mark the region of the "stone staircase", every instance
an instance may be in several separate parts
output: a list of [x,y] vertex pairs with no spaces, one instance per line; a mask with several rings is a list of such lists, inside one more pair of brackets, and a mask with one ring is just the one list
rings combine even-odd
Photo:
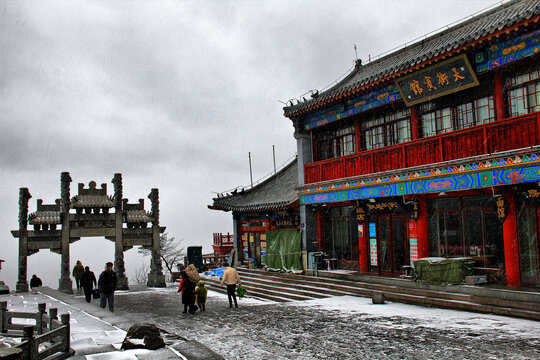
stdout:
[[[391,301],[419,305],[518,317],[533,320],[540,321],[540,292],[519,291],[460,286],[444,287],[428,286],[408,280],[392,278],[384,278],[376,276],[358,276],[353,281],[349,275],[349,279],[328,277],[333,275],[319,272],[319,277],[303,275],[284,274],[253,269],[238,268],[239,275],[242,280],[242,285],[247,289],[247,295],[254,298],[278,302],[299,301],[343,295],[366,297],[371,297],[375,294],[384,294],[385,299]],[[209,289],[226,294],[226,288],[219,288],[220,279],[215,277],[203,277]]]

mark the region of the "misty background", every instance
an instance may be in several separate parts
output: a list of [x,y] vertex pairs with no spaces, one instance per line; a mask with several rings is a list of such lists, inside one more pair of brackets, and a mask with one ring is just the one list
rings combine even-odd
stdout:
[[[132,203],[144,197],[146,210],[150,210],[150,188],[159,188],[160,222],[169,235],[182,240],[182,246],[201,245],[205,254],[212,251],[212,232],[233,232],[231,213],[208,210],[215,193],[250,184],[248,152],[251,152],[254,182],[273,171],[272,145],[275,145],[278,167],[296,153],[292,122],[283,116],[283,103],[292,98],[299,98],[311,89],[322,90],[350,71],[357,56],[366,64],[373,57],[495,4],[494,0],[405,0],[319,1],[315,0],[215,1],[0,1],[0,8],[0,230],[0,259],[4,260],[0,276],[13,291],[17,280],[18,242],[9,232],[18,228],[18,196],[20,187],[28,187],[31,194],[29,213],[36,211],[37,198],[49,203],[60,197],[60,173],[67,170],[72,177],[71,196],[78,194],[77,183],[107,183],[109,195],[113,195],[112,176],[122,172],[124,195]],[[78,259],[98,274],[106,261],[114,260],[114,243],[103,238],[83,238],[70,246],[71,269]],[[42,250],[28,258],[28,278],[37,273],[49,287],[57,287],[60,274],[60,255]],[[134,248],[125,253],[126,273],[132,283],[137,269],[150,261]]]

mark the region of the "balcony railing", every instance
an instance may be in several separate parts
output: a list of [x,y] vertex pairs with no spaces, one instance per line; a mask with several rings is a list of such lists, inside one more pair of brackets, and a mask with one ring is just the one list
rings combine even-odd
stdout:
[[232,234],[226,233],[228,234],[224,235],[221,233],[213,233],[213,245],[216,246],[226,246],[233,245],[234,243],[234,235]]
[[540,145],[540,112],[534,113],[476,126],[452,132],[368,151],[364,151],[342,157],[315,162],[304,165],[304,172],[305,184],[313,183],[393,170],[401,169],[481,155],[489,154]]

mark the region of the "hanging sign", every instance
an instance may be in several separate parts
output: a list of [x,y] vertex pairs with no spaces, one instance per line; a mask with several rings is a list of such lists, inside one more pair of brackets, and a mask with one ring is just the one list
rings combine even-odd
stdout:
[[417,238],[417,226],[416,221],[411,220],[411,221],[408,222],[408,226],[409,238]]
[[408,223],[409,245],[410,258],[410,262],[412,265],[413,261],[418,260],[418,248],[417,241],[418,237],[417,232],[417,225],[416,221],[412,220],[411,219]]
[[477,79],[465,54],[451,58],[424,69],[416,71],[411,74],[396,80],[397,85],[407,106],[411,106],[415,104],[427,101],[452,93],[473,87],[479,84]]
[[369,237],[376,237],[376,223],[369,223]]
[[359,207],[357,208],[356,209],[356,219],[358,222],[362,222],[365,221],[365,212],[364,208],[360,207]]
[[419,259],[418,252],[417,238],[410,238],[409,240],[410,244],[410,248],[409,246],[410,252],[410,263],[412,264],[414,261]]
[[370,263],[373,267],[378,265],[377,258],[378,254],[377,253],[377,249],[376,228],[376,223],[369,223],[369,227],[370,247]]
[[378,265],[377,258],[377,239],[375,238],[370,238],[370,263],[372,266],[376,266]]
[[359,240],[364,237],[364,226],[363,224],[359,224],[358,227],[358,234]]
[[504,222],[505,219],[507,214],[506,201],[505,203],[504,197],[500,196],[502,197],[498,197],[496,201],[497,211],[497,215],[500,221],[503,222]]
[[418,220],[419,214],[419,210],[418,203],[416,202],[414,203],[413,204],[413,208],[410,214],[410,219],[415,221]]

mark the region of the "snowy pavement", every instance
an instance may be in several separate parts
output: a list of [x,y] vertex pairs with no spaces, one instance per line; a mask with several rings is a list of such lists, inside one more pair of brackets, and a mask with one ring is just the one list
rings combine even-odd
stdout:
[[[24,294],[0,295],[0,301],[7,301],[9,311],[32,312],[37,312],[39,303],[45,303],[47,309],[58,308],[58,315],[68,313],[70,314],[71,338],[71,348],[76,352],[72,359],[102,360],[129,360],[165,358],[183,358],[177,354],[171,353],[171,348],[158,351],[153,351],[142,349],[119,351],[126,332],[90,313],[79,308],[83,306],[71,305],[45,294],[34,292]],[[89,310],[93,313],[97,312],[108,313],[94,306],[84,303],[84,297],[77,295],[65,295],[79,300],[74,303],[80,303]],[[13,323],[34,325],[36,321],[28,319],[14,319]],[[12,339],[8,339],[0,337],[0,342],[13,343]]]
[[180,297],[175,288],[165,288],[156,292],[144,291],[136,294],[126,293],[117,297],[117,308],[119,313],[135,321],[146,320],[157,324],[163,329],[200,342],[227,359],[386,359],[390,358],[409,359],[540,359],[540,322],[500,316],[434,308],[388,302],[383,305],[372,305],[371,299],[347,296],[288,303],[265,302],[247,298],[240,300],[238,309],[229,309],[225,294],[209,291],[206,313],[183,314]]
[[[396,359],[540,359],[540,322],[507,317],[387,302],[383,305],[372,305],[371,299],[347,296],[286,303],[277,303],[246,298],[239,300],[239,309],[229,309],[226,295],[209,290],[206,313],[182,314],[183,306],[175,287],[140,291],[117,292],[115,314],[99,309],[96,303],[86,304],[81,296],[61,294],[61,301],[42,294],[0,295],[0,301],[8,300],[10,310],[36,311],[38,302],[46,302],[47,308],[56,307],[59,314],[69,312],[71,316],[72,334],[72,346],[80,355],[74,359],[104,360],[167,359],[178,358],[177,354],[170,353],[175,349],[166,349],[167,353],[143,350],[116,351],[124,337],[126,325],[138,322],[150,322],[181,338],[192,340],[192,344],[202,343],[226,359]],[[201,351],[194,347],[193,352]]]

